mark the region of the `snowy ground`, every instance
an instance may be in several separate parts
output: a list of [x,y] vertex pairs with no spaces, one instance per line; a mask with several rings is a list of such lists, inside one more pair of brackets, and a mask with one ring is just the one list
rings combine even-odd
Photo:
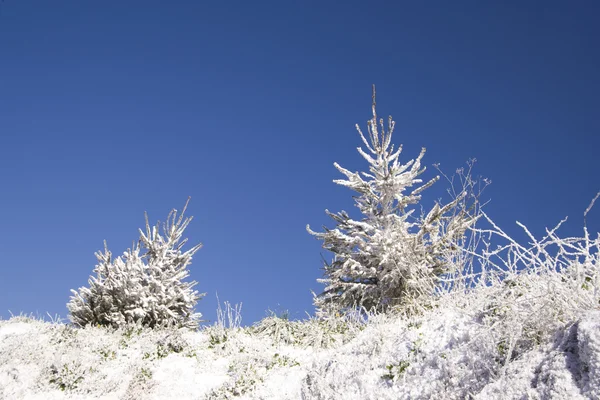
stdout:
[[[375,316],[367,323],[337,321],[329,324],[317,321],[292,322],[276,317],[267,318],[253,328],[225,328],[216,326],[193,332],[182,330],[144,330],[133,327],[116,331],[102,328],[75,329],[68,325],[21,317],[0,322],[0,398],[9,399],[245,399],[600,399],[600,311],[582,311],[573,319],[557,323],[537,335],[535,340],[526,341],[529,325],[521,324],[521,336],[503,335],[502,323],[507,314],[468,311],[457,303],[411,319],[388,316]],[[472,296],[486,297],[485,293]]]

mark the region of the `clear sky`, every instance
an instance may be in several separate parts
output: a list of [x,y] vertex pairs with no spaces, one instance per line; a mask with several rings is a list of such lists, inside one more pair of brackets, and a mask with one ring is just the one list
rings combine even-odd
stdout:
[[[4,0],[0,7],[0,317],[7,318],[13,312],[65,315],[71,289],[86,285],[96,261],[94,254],[106,239],[113,253],[119,255],[137,238],[147,210],[152,221],[163,220],[171,208],[180,208],[191,195],[189,214],[196,217],[187,231],[191,243],[205,243],[189,268],[198,290],[209,293],[196,309],[214,321],[217,291],[221,300],[243,303],[245,325],[264,317],[266,309],[288,310],[294,319],[313,311],[310,289],[319,292],[321,274],[320,243],[304,231],[307,222],[315,229],[331,224],[324,209],[353,211],[352,192],[331,182],[340,176],[332,165],[335,161],[354,171],[366,168],[355,148],[361,144],[353,124],[364,126],[370,116],[371,84],[377,84],[379,115],[392,114],[398,125],[393,142],[404,144],[403,162],[416,156],[421,146],[427,147],[425,179],[434,176],[433,162],[450,172],[476,156],[478,173],[493,180],[485,194],[491,201],[486,211],[507,231],[518,235],[515,220],[523,222],[536,234],[569,215],[564,234],[581,234],[583,212],[600,187],[598,160],[600,124],[600,5],[597,1],[409,2],[257,1],[159,1]],[[600,211],[598,207],[587,217],[591,231],[600,231]],[[446,186],[439,182],[424,201],[426,208]]]

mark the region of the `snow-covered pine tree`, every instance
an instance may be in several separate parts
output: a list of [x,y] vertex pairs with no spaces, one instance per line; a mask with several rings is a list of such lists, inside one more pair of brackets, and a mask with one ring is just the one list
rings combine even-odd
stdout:
[[188,199],[180,216],[174,208],[169,214],[160,235],[160,223],[150,227],[147,214],[145,232],[140,229],[140,239],[136,245],[124,252],[123,256],[113,259],[105,241],[105,251],[96,253],[98,263],[94,270],[96,275],[89,278],[89,288],[81,287],[79,291],[71,290],[73,295],[67,305],[71,321],[78,326],[84,326],[89,324],[118,327],[131,323],[138,323],[146,327],[172,326],[196,328],[202,314],[194,313],[194,306],[203,295],[192,289],[198,283],[184,281],[189,275],[188,267],[194,254],[202,247],[201,243],[185,251],[181,250],[188,239],[182,239],[183,234],[193,217],[183,218],[190,199]]
[[360,220],[353,220],[345,210],[338,213],[325,212],[336,222],[337,227],[333,229],[324,228],[324,232],[314,232],[307,226],[308,232],[323,241],[323,248],[333,253],[334,259],[330,264],[325,261],[324,278],[317,280],[326,285],[324,292],[315,297],[315,304],[320,314],[337,313],[360,307],[370,311],[384,311],[399,307],[409,312],[421,307],[433,294],[441,276],[454,267],[451,262],[454,245],[463,235],[465,231],[476,219],[458,205],[463,205],[464,192],[444,207],[437,202],[429,213],[414,217],[415,206],[421,199],[421,193],[437,181],[439,176],[424,183],[419,177],[426,169],[420,165],[426,149],[424,147],[417,158],[404,164],[398,162],[402,147],[395,150],[391,142],[395,124],[390,115],[386,131],[382,118],[378,123],[376,111],[375,90],[373,85],[372,119],[368,121],[368,141],[357,123],[356,127],[367,151],[358,146],[358,151],[369,164],[369,172],[351,172],[334,162],[334,166],[347,178],[333,181],[357,192],[355,203],[364,217]]

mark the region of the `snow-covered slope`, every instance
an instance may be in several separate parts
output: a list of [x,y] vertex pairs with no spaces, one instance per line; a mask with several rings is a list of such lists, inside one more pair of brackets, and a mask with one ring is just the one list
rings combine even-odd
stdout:
[[[209,327],[200,331],[139,329],[134,327],[118,330],[90,327],[83,329],[22,317],[0,322],[0,398],[5,399],[226,399],[230,398],[269,399],[565,399],[600,399],[600,311],[583,311],[577,319],[559,324],[558,328],[541,336],[538,343],[523,345],[508,356],[507,344],[490,327],[500,321],[483,319],[481,314],[461,312],[456,306],[433,310],[417,318],[406,319],[389,316],[373,316],[368,323],[347,322],[343,329],[315,321],[293,322],[273,317],[261,326],[274,329]],[[315,340],[319,335],[328,337],[329,341]]]

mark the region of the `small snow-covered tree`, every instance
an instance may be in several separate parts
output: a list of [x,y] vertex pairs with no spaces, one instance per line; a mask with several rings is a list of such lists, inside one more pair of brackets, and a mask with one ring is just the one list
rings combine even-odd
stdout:
[[149,327],[165,326],[196,327],[202,315],[193,311],[198,300],[203,296],[193,289],[196,281],[184,281],[189,275],[188,267],[194,254],[202,247],[201,243],[185,251],[181,250],[188,239],[182,239],[183,234],[193,217],[183,218],[189,199],[179,217],[176,209],[170,212],[160,234],[160,223],[150,227],[147,214],[145,231],[140,229],[140,239],[136,245],[124,252],[123,256],[114,259],[105,242],[104,252],[96,252],[98,263],[94,270],[96,275],[89,278],[89,288],[81,287],[78,291],[72,290],[73,295],[67,305],[71,321],[78,326],[84,326],[90,324],[117,327],[136,322]]
[[421,199],[421,193],[435,183],[440,177],[434,178],[425,183],[418,177],[426,170],[420,165],[425,152],[424,147],[417,158],[402,165],[399,160],[402,146],[395,150],[391,142],[394,124],[390,115],[386,131],[382,120],[377,120],[375,97],[375,87],[373,86],[372,118],[368,122],[368,141],[358,125],[355,125],[366,149],[358,147],[358,151],[369,164],[369,172],[351,172],[334,162],[334,166],[347,178],[333,181],[357,192],[355,202],[364,218],[355,221],[345,210],[338,213],[326,212],[336,223],[337,227],[333,229],[324,228],[324,232],[314,232],[307,226],[308,232],[323,241],[323,248],[335,254],[331,264],[325,262],[325,278],[318,281],[326,285],[324,292],[315,297],[315,304],[321,314],[335,313],[358,307],[371,311],[384,311],[401,306],[408,310],[420,306],[424,296],[430,297],[434,292],[440,277],[454,267],[449,261],[456,242],[476,220],[462,207],[465,193],[461,193],[451,202],[444,206],[436,203],[429,213],[414,217],[415,206]]

